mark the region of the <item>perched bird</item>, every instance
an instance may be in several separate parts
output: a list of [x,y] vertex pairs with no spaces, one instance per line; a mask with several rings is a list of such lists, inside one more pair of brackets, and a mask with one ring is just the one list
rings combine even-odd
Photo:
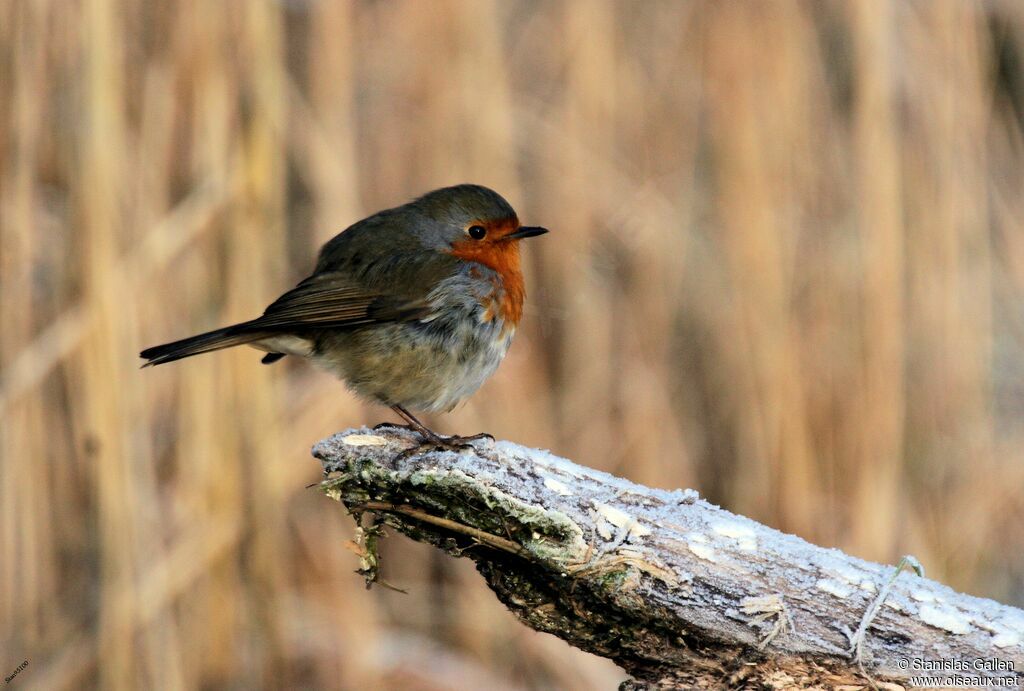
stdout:
[[273,302],[258,318],[141,351],[146,367],[243,344],[268,352],[261,360],[268,365],[288,355],[301,356],[342,378],[358,396],[390,407],[430,444],[450,448],[479,437],[441,437],[424,426],[410,411],[448,411],[478,389],[504,358],[523,313],[524,281],[520,266],[519,240],[547,233],[546,228],[522,226],[508,201],[484,186],[466,184],[435,190],[407,204],[376,213],[341,232],[322,247],[314,273]]

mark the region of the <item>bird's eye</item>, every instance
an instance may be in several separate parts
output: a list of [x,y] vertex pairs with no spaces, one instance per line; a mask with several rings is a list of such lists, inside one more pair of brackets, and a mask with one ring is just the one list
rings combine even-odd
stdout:
[[468,233],[470,237],[476,240],[483,239],[486,235],[486,230],[483,226],[479,225],[473,225],[468,229]]

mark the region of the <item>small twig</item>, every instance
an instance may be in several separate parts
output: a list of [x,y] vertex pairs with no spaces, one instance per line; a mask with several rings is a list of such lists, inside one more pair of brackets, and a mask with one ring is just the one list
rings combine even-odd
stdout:
[[436,516],[408,505],[397,505],[385,502],[370,501],[351,506],[352,510],[362,510],[381,511],[397,513],[455,532],[471,537],[483,544],[521,557],[532,558],[532,555],[516,542],[486,532],[445,518]]
[[742,604],[743,612],[753,617],[753,622],[762,623],[771,618],[775,618],[774,624],[758,645],[758,650],[764,650],[779,634],[793,630],[793,622],[788,610],[781,596],[777,594],[745,598]]
[[913,555],[905,555],[897,564],[894,572],[880,590],[878,595],[865,611],[857,630],[853,634],[849,633],[848,629],[844,631],[849,639],[851,646],[848,653],[856,662],[861,672],[869,681],[873,687],[877,688],[874,681],[864,668],[863,661],[863,650],[867,629],[875,618],[888,595],[896,579],[905,568],[911,568],[919,577],[924,577],[924,568]]

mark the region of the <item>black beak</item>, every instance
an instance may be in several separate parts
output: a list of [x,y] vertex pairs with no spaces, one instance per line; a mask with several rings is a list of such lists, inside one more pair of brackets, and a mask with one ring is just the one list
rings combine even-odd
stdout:
[[538,236],[549,232],[548,229],[541,227],[533,227],[521,226],[518,230],[505,236],[504,239],[520,239]]

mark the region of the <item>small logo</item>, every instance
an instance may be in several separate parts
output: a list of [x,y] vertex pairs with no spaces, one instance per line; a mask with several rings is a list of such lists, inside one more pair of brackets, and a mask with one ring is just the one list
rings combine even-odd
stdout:
[[27,668],[29,664],[28,660],[24,660],[9,676],[5,677],[5,683],[8,684],[22,671]]

